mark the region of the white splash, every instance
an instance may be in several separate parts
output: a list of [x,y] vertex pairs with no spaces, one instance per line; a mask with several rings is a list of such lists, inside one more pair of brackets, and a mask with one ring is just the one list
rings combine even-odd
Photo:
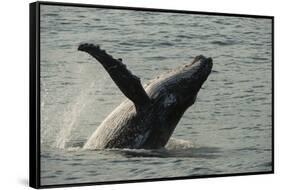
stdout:
[[165,147],[166,149],[171,150],[182,150],[192,148],[196,147],[195,146],[191,141],[185,140],[180,139],[170,138],[168,142]]
[[84,95],[82,94],[74,101],[74,103],[67,107],[63,115],[62,124],[61,130],[57,136],[55,143],[55,147],[58,148],[64,149],[66,145],[66,144],[69,140],[72,130],[74,129],[81,112],[85,106],[84,97]]
[[89,91],[95,84],[95,82],[92,82],[89,88],[84,89],[86,90],[81,91],[77,98],[68,106],[67,107],[64,112],[61,124],[61,129],[56,138],[55,142],[53,146],[57,148],[64,149],[65,149],[67,144],[71,139],[71,135],[73,130],[79,127],[79,120],[81,113],[84,109],[87,103],[87,94],[88,96]]

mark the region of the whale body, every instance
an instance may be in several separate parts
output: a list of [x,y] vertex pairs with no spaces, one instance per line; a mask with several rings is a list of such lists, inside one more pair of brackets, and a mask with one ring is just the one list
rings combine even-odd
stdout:
[[195,57],[191,63],[172,70],[154,79],[144,88],[141,83],[139,78],[131,73],[121,59],[115,59],[104,50],[100,49],[99,45],[87,44],[88,43],[79,45],[78,50],[86,52],[95,58],[102,65],[119,88],[127,98],[108,115],[87,141],[84,145],[84,149],[128,148],[131,149],[156,149],[164,147],[168,141],[181,118],[187,108],[194,104],[198,93],[202,85],[206,80],[211,72],[213,64],[212,58],[207,58],[201,55]]

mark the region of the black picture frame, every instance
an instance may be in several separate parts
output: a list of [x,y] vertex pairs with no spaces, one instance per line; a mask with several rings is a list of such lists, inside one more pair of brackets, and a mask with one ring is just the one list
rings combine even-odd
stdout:
[[[250,175],[269,174],[274,173],[274,17],[272,16],[237,14],[228,13],[206,12],[179,10],[159,9],[151,8],[129,7],[114,6],[85,4],[52,2],[38,1],[39,2],[30,3],[29,15],[30,15],[29,21],[30,41],[30,63],[29,67],[30,71],[29,80],[29,121],[30,125],[29,132],[29,174],[29,185],[34,188],[48,188],[61,187],[84,186],[93,185],[112,184],[129,183],[155,181],[174,180],[201,178],[236,176]],[[253,172],[222,174],[216,174],[200,176],[188,176],[147,179],[130,180],[114,181],[96,182],[84,183],[64,184],[54,185],[41,185],[40,180],[41,175],[40,174],[41,169],[40,164],[40,122],[41,118],[40,111],[40,42],[40,5],[53,5],[58,6],[79,7],[92,8],[115,9],[122,10],[145,11],[163,13],[179,13],[183,14],[206,15],[228,16],[233,17],[240,17],[262,19],[270,19],[272,28],[272,38],[271,36],[272,44],[271,54],[272,56],[272,81],[271,85],[272,91],[272,138],[271,136],[272,143],[272,170],[270,171]]]

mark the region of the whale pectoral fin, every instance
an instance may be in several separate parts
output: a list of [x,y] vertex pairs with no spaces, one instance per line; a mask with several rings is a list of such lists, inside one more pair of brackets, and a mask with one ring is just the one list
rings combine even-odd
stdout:
[[126,67],[126,65],[122,63],[122,59],[115,59],[104,50],[100,49],[99,45],[89,44],[86,43],[84,44],[79,45],[78,50],[86,52],[92,56],[98,61],[99,61],[109,74],[110,76],[116,84],[126,97],[130,99],[134,103],[137,108],[146,104],[150,102],[150,100],[143,87],[139,78],[131,73]]

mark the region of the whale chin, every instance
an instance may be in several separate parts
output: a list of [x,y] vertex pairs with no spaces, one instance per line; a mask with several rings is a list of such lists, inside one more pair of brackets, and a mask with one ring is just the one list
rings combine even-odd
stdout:
[[140,78],[136,76],[129,71],[121,58],[117,59],[114,58],[98,46],[93,44],[81,44],[78,48],[79,51],[83,51],[91,55],[103,66],[115,83],[127,98],[127,99],[108,115],[84,145],[85,149],[123,148],[142,149],[155,149],[164,147],[168,141],[181,118],[187,108],[194,104],[198,93],[201,87],[208,77],[211,72],[213,64],[212,58],[207,58],[202,55],[195,57],[191,64],[185,65],[162,75],[153,80],[144,88],[141,83]]

